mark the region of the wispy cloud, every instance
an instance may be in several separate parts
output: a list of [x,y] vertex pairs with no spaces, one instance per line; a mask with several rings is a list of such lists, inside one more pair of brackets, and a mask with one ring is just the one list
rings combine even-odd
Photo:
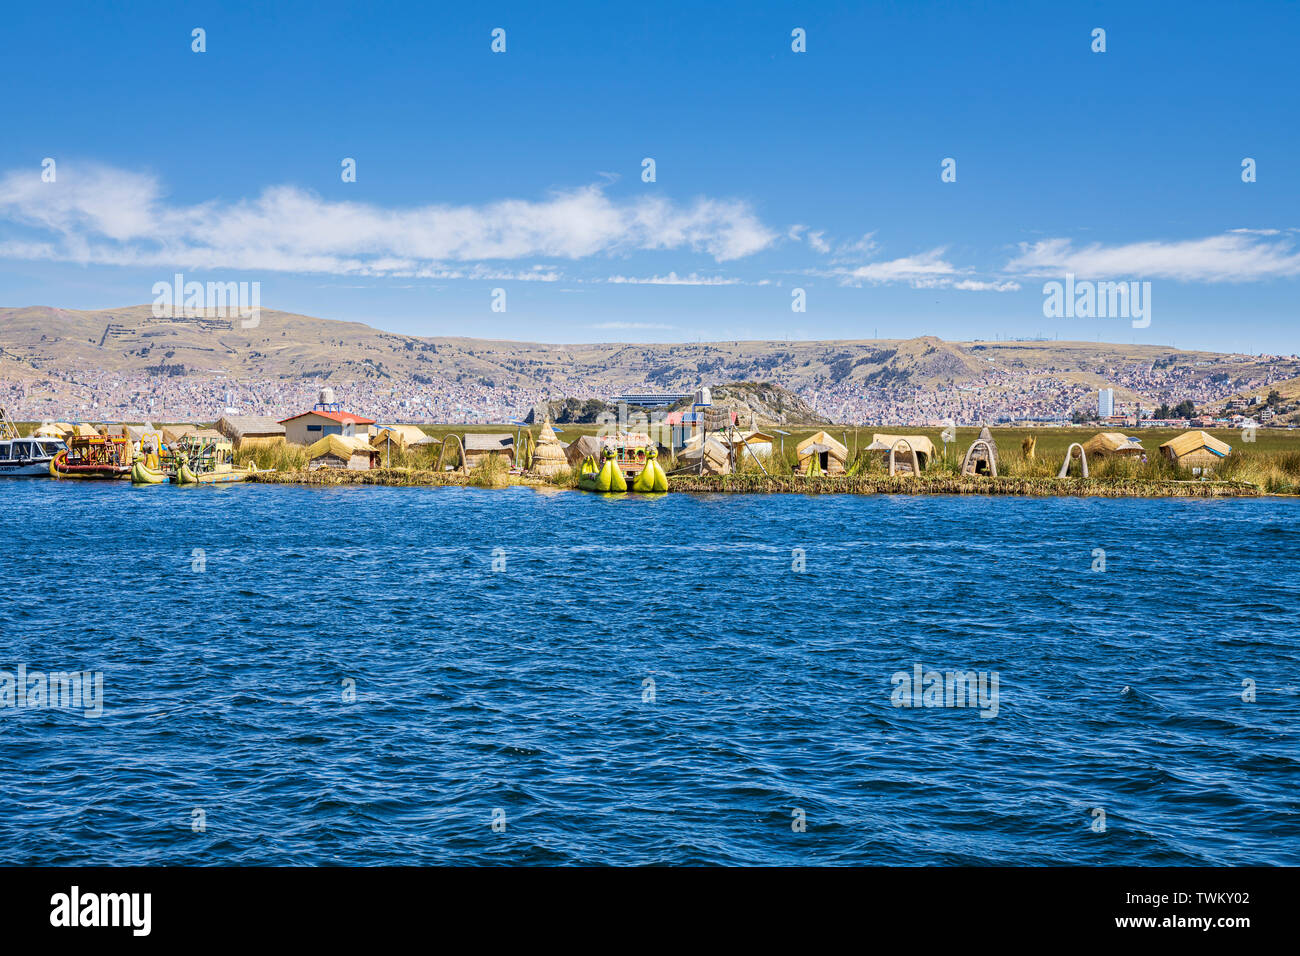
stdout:
[[[1019,290],[1021,285],[1013,280],[1002,279],[987,281],[973,277],[970,269],[960,269],[944,258],[945,249],[937,248],[919,254],[815,273],[837,279],[842,285],[857,287],[867,284],[875,285],[904,283],[918,289],[953,289],[965,291],[987,291],[1006,292]],[[869,237],[864,237],[861,249],[873,247]]]
[[1059,238],[1021,244],[1019,254],[1006,264],[1005,272],[1026,276],[1057,276],[1069,272],[1085,278],[1118,277],[1164,278],[1192,282],[1244,282],[1300,276],[1300,255],[1291,236],[1282,235],[1276,230],[1255,230],[1237,229],[1221,235],[1189,240],[1148,241],[1111,245],[1099,243],[1077,246],[1069,239]]
[[613,284],[668,285],[697,286],[724,286],[741,284],[741,280],[734,277],[710,276],[702,276],[695,273],[681,277],[674,271],[664,275],[659,275],[643,277],[636,277],[617,275],[609,277],[606,281]]
[[678,327],[668,324],[640,322],[610,321],[590,325],[589,328],[600,330],[671,330]]
[[230,202],[215,200],[189,205],[170,203],[160,182],[154,176],[103,166],[77,166],[61,163],[57,183],[46,183],[30,170],[12,171],[0,178],[0,225],[8,234],[0,245],[0,256],[94,264],[287,271],[310,273],[458,277],[461,265],[543,258],[575,260],[653,250],[672,250],[709,256],[718,263],[743,258],[770,247],[779,238],[743,200],[703,198],[680,204],[658,196],[614,201],[599,184],[558,191],[540,200],[510,199],[479,205],[424,205],[395,208],[330,199],[290,185],[269,187],[256,197]]

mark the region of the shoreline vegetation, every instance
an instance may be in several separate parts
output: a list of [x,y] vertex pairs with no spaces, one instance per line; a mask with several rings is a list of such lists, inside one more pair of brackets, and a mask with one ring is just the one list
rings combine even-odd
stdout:
[[[724,475],[671,474],[675,462],[667,460],[671,493],[748,493],[970,495],[1098,497],[1252,497],[1300,493],[1300,450],[1241,453],[1234,450],[1208,478],[1195,477],[1157,455],[1145,462],[1119,459],[1100,460],[1091,465],[1089,478],[1056,476],[1061,458],[1040,456],[1027,459],[1017,446],[1003,452],[999,477],[961,475],[958,450],[936,456],[921,475],[889,475],[879,456],[866,456],[856,474],[809,476],[794,473],[793,444],[787,444],[787,456],[777,453],[764,460],[766,475],[754,461],[743,460],[735,473]],[[294,446],[278,446],[237,454],[238,463],[252,463],[267,471],[249,479],[258,483],[330,487],[359,485],[499,488],[576,489],[577,474],[569,469],[549,479],[510,471],[504,459],[492,455],[467,472],[437,470],[437,454],[391,450],[387,464],[372,470],[308,469],[305,450]]]
[[[672,492],[707,493],[903,494],[1099,497],[1229,497],[1300,496],[1300,432],[1280,429],[1259,429],[1253,443],[1232,430],[1208,430],[1233,446],[1231,452],[1216,464],[1212,473],[1202,478],[1162,458],[1157,446],[1180,432],[1144,427],[1127,432],[1142,440],[1148,461],[1114,458],[1090,461],[1090,478],[1079,478],[1077,460],[1066,479],[1055,477],[1069,444],[1093,435],[1090,429],[1004,427],[991,429],[999,448],[998,477],[961,475],[961,459],[979,429],[960,427],[945,449],[934,456],[921,475],[888,475],[882,457],[864,452],[875,429],[869,427],[821,426],[849,448],[850,473],[810,477],[794,473],[796,443],[820,430],[812,426],[793,426],[765,463],[766,473],[743,455],[735,472],[727,475],[673,474],[679,465],[670,457],[661,457]],[[237,450],[235,466],[252,464],[264,472],[248,479],[262,484],[292,484],[321,487],[355,485],[504,488],[577,489],[577,474],[570,469],[550,478],[512,472],[504,460],[493,455],[468,472],[438,470],[440,445],[428,451],[381,447],[380,467],[366,472],[334,468],[309,470],[306,447],[282,444]],[[440,440],[453,433],[476,432],[537,435],[540,427],[419,425],[420,430]],[[596,425],[563,427],[566,442],[597,431]],[[938,449],[943,443],[936,428],[898,429],[930,438]],[[1036,441],[1036,456],[1026,457],[1021,440],[1032,436]]]
[[[952,475],[884,475],[828,476],[739,474],[725,475],[675,475],[670,478],[671,493],[746,493],[967,495],[1097,497],[1259,497],[1266,494],[1256,485],[1241,481],[1155,479],[1123,480],[1096,478],[965,477]],[[330,469],[259,473],[247,480],[257,483],[331,487],[349,486],[523,488],[566,490],[577,488],[572,482],[505,473],[494,480],[473,472],[466,474],[399,467],[361,471]]]

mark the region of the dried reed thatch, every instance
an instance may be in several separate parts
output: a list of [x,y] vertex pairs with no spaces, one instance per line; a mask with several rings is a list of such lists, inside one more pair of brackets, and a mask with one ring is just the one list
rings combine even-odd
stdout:
[[548,419],[540,430],[532,456],[531,471],[542,477],[551,477],[561,473],[570,467],[563,448]]

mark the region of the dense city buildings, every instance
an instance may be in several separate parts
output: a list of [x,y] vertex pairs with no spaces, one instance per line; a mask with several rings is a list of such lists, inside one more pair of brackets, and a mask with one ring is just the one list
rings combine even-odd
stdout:
[[[252,414],[284,418],[313,406],[322,385],[333,385],[349,407],[380,421],[460,423],[504,422],[523,416],[540,403],[561,397],[611,399],[613,391],[593,386],[586,377],[554,378],[543,387],[423,376],[421,381],[390,379],[343,381],[309,378],[238,382],[221,375],[158,375],[87,370],[34,382],[0,382],[0,401],[13,417],[25,420],[213,421],[226,414]],[[1068,422],[1076,411],[1098,411],[1104,420],[1124,409],[1147,408],[1188,401],[1198,406],[1249,390],[1262,389],[1295,373],[1291,365],[1280,363],[1247,380],[1200,375],[1189,365],[1098,368],[1092,375],[1109,383],[1110,415],[1094,384],[1081,381],[1078,373],[992,368],[981,378],[958,383],[917,385],[905,380],[874,386],[847,379],[798,387],[793,390],[825,418],[848,424],[908,425],[991,422]]]

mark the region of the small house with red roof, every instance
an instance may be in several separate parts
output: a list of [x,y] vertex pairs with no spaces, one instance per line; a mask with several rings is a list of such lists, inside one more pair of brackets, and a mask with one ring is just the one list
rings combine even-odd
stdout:
[[340,410],[323,408],[318,406],[312,410],[280,421],[284,428],[286,441],[290,443],[309,446],[329,435],[367,435],[370,426],[376,424],[373,419]]

